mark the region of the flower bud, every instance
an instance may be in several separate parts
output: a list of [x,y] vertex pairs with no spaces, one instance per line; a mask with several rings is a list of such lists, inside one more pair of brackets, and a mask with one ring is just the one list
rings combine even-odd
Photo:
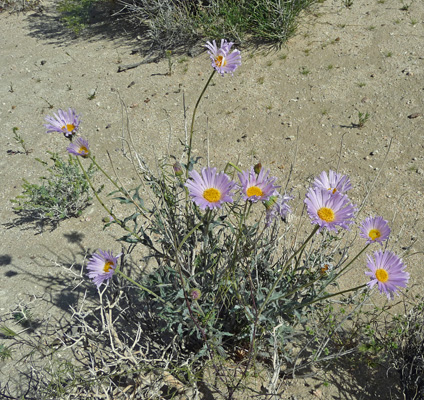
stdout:
[[262,164],[260,162],[258,163],[254,166],[254,170],[256,174],[259,174],[262,168]]
[[199,300],[201,296],[201,291],[199,289],[195,288],[190,291],[190,296],[192,300]]
[[101,220],[105,223],[110,223],[114,221],[114,218],[110,215],[105,217]]
[[173,169],[176,177],[177,176],[178,177],[183,175],[183,172],[181,164],[179,162],[175,162],[173,165]]

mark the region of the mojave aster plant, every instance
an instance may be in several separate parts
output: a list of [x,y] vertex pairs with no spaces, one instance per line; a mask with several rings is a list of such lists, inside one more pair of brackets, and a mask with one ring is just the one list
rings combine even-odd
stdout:
[[190,172],[191,180],[187,180],[185,186],[189,189],[189,194],[196,205],[197,204],[203,211],[207,208],[212,209],[221,208],[224,202],[233,202],[231,190],[237,185],[223,172],[216,173],[216,168],[207,167],[202,169],[201,174],[194,170]]
[[[219,355],[231,355],[235,344],[249,344],[250,352],[244,361],[246,374],[258,354],[286,354],[285,337],[295,331],[295,324],[305,322],[305,329],[314,303],[325,305],[327,299],[377,285],[389,297],[401,287],[405,287],[409,278],[400,260],[390,253],[376,253],[375,259],[369,258],[368,266],[371,282],[341,291],[327,290],[359,257],[366,248],[345,263],[352,242],[333,235],[315,235],[320,230],[350,229],[356,210],[344,192],[351,188],[349,177],[332,171],[322,172],[308,191],[304,201],[313,226],[309,235],[303,240],[294,226],[288,226],[282,237],[278,219],[285,218],[292,209],[289,205],[290,195],[277,193],[276,177],[270,176],[270,170],[263,170],[260,163],[244,172],[230,161],[226,165],[238,171],[238,184],[223,172],[207,167],[198,172],[193,169],[199,158],[190,159],[196,110],[202,97],[216,72],[223,74],[234,71],[241,64],[238,50],[231,52],[232,43],[222,40],[219,49],[215,41],[207,44],[214,68],[194,108],[188,144],[184,143],[184,150],[187,154],[187,163],[169,162],[177,158],[168,155],[155,173],[147,168],[138,174],[145,190],[135,190],[134,195],[116,183],[91,157],[88,141],[77,137],[68,148],[83,170],[84,157],[88,157],[121,194],[115,199],[132,208],[132,214],[120,218],[99,198],[93,183],[87,178],[98,200],[110,216],[106,223],[113,222],[127,232],[120,240],[127,242],[130,253],[138,245],[148,250],[146,259],[154,258],[157,262],[145,278],[140,275],[145,268],[137,268],[128,276],[123,273],[124,263],[140,258],[124,257],[120,265],[112,252],[99,250],[88,259],[88,275],[99,289],[103,283],[107,285],[115,273],[138,288],[117,299],[133,316],[127,320],[136,328],[130,332],[140,332],[139,323],[152,318],[151,310],[155,310],[154,323],[151,330],[155,350],[163,344],[154,327],[160,326],[163,332],[172,334],[178,349],[190,349],[193,359],[185,351],[179,359],[169,359],[176,367],[201,362],[209,348],[209,360],[214,360],[215,349],[219,343]],[[386,221],[378,217],[366,219],[361,228],[361,236],[372,242],[386,240],[390,232]],[[72,137],[80,122],[72,109],[66,115],[61,109],[55,120],[50,117],[49,129]],[[258,222],[257,213],[252,204],[260,201],[266,206],[265,227]],[[275,346],[270,344],[269,335],[263,336],[260,332],[273,332]],[[142,302],[147,306],[138,307],[135,314],[129,300],[136,306]],[[143,332],[143,343],[150,339],[147,332]],[[282,317],[287,322],[278,333]],[[231,378],[231,390],[239,385]],[[138,298],[133,303],[130,297],[134,294]],[[342,259],[335,253],[341,250]],[[148,358],[136,350],[135,354]],[[145,196],[150,200],[144,206]]]
[[54,112],[54,117],[50,116],[45,117],[47,124],[43,124],[47,130],[47,133],[51,133],[55,132],[62,133],[68,138],[72,138],[73,135],[78,131],[80,123],[80,115],[77,115],[75,109],[69,107],[68,111],[64,111],[61,109],[59,109],[57,114]]

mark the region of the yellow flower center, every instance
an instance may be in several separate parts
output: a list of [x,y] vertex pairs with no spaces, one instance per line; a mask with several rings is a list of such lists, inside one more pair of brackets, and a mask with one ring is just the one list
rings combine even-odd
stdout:
[[218,189],[214,188],[209,188],[204,191],[203,194],[204,199],[208,201],[209,202],[214,203],[218,202],[221,198],[221,193]]
[[114,265],[115,264],[111,261],[107,261],[105,264],[103,269],[105,273],[108,273],[110,270]]
[[318,217],[322,220],[326,222],[333,222],[335,219],[335,214],[333,210],[327,207],[321,207],[317,212]]
[[224,56],[220,55],[215,58],[215,62],[216,66],[220,67],[225,66],[226,66],[227,62]]
[[68,124],[61,127],[63,128],[60,129],[64,130],[65,128],[68,132],[72,132],[75,128],[76,127],[72,124]]
[[388,272],[384,269],[377,269],[375,273],[376,279],[381,282],[384,283],[388,281],[389,277],[389,276]]
[[258,196],[259,197],[263,196],[263,192],[262,191],[259,187],[255,186],[252,186],[247,189],[246,193],[248,197],[254,196]]
[[88,149],[84,146],[82,146],[78,149],[78,153],[82,155],[87,155],[89,153]]
[[379,238],[380,236],[381,238],[381,232],[377,229],[371,229],[368,234],[372,241],[373,239],[373,241]]
[[337,188],[331,189],[333,188],[329,188],[326,190],[331,191],[332,191],[333,195],[334,194],[337,192]]

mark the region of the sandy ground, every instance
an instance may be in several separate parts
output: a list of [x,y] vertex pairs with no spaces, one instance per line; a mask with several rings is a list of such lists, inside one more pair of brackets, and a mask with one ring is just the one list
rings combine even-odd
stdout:
[[[422,254],[409,255],[423,251],[424,107],[424,2],[412,1],[407,11],[399,0],[355,0],[349,9],[339,0],[327,0],[302,19],[297,34],[281,50],[240,47],[244,63],[233,76],[215,77],[199,109],[193,154],[202,156],[205,165],[208,150],[210,164],[222,169],[229,160],[246,167],[259,161],[284,183],[293,161],[294,169],[290,184],[296,197],[296,212],[300,212],[304,194],[311,178],[326,170],[337,168],[350,176],[354,187],[350,197],[359,205],[368,191],[372,189],[361,215],[381,215],[389,221],[394,234],[390,247],[404,255],[416,291],[422,291]],[[189,114],[211,70],[207,53],[192,57],[174,56],[173,75],[167,76],[168,64],[166,60],[118,73],[118,66],[141,61],[140,54],[130,52],[141,45],[136,32],[125,32],[101,21],[96,23],[88,36],[73,38],[59,22],[49,3],[44,3],[44,11],[24,14],[0,13],[0,136],[2,156],[0,160],[2,190],[0,194],[1,225],[0,230],[0,315],[6,316],[18,304],[36,303],[35,314],[69,315],[69,308],[89,286],[87,282],[73,290],[80,280],[65,269],[83,263],[85,255],[99,248],[114,248],[118,230],[102,231],[101,219],[106,215],[97,203],[89,207],[81,218],[64,221],[56,230],[39,233],[24,226],[9,228],[5,226],[16,218],[9,200],[20,194],[22,177],[36,183],[43,170],[35,158],[48,159],[46,149],[65,154],[66,142],[60,135],[46,134],[43,126],[44,116],[60,108],[73,107],[83,115],[81,134],[88,138],[97,157],[107,167],[106,149],[110,150],[126,183],[134,182],[129,166],[121,154],[122,114],[120,97],[129,116],[130,126],[140,153],[152,164],[162,153],[181,154],[180,140],[184,140],[183,92]],[[282,398],[299,400],[319,397],[329,399],[389,399],[392,382],[387,381],[380,390],[373,389],[374,381],[365,378],[329,379],[330,385],[313,394],[315,384],[302,381],[292,384]],[[32,152],[28,155],[14,152],[20,149],[13,139],[13,126],[17,128]],[[361,129],[357,127],[359,113],[369,113],[369,119]],[[361,264],[357,283],[366,282]],[[89,99],[94,90],[95,98]]]

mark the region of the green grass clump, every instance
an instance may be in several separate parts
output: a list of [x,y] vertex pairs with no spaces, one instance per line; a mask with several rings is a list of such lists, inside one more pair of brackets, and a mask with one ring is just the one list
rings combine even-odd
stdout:
[[302,10],[312,4],[315,0],[295,0],[282,2],[275,0],[249,0],[242,2],[235,0],[215,0],[211,2],[211,6],[202,11],[199,16],[203,30],[206,36],[217,37],[233,37],[241,41],[248,35],[255,39],[276,42],[283,42],[294,33],[296,26],[296,18]]
[[[40,177],[41,184],[37,184],[31,183],[24,179],[22,194],[10,201],[16,205],[12,208],[20,216],[15,223],[21,224],[27,222],[34,222],[37,226],[50,225],[54,227],[62,220],[67,218],[79,216],[85,208],[89,205],[91,198],[89,194],[90,186],[74,158],[69,157],[68,161],[63,161],[57,153],[48,152],[53,163],[49,168],[47,162],[37,159],[40,162],[46,167],[49,174],[47,177]],[[92,176],[95,170],[92,164],[88,170],[88,175]]]
[[70,29],[74,31],[74,33],[78,34],[88,25],[90,18],[90,13],[95,3],[105,0],[62,0],[58,2],[57,10],[61,13],[61,18]]
[[[239,42],[250,40],[282,43],[293,34],[296,28],[296,20],[301,11],[313,4],[316,0],[218,0],[202,1],[180,0],[123,0],[119,2],[121,6],[117,11],[123,18],[147,29],[147,38],[155,47],[163,50],[175,48],[181,46],[189,46],[204,38],[225,38]],[[90,12],[95,4],[101,2],[106,3],[107,0],[60,0],[58,9],[68,27],[78,33],[88,25]]]

